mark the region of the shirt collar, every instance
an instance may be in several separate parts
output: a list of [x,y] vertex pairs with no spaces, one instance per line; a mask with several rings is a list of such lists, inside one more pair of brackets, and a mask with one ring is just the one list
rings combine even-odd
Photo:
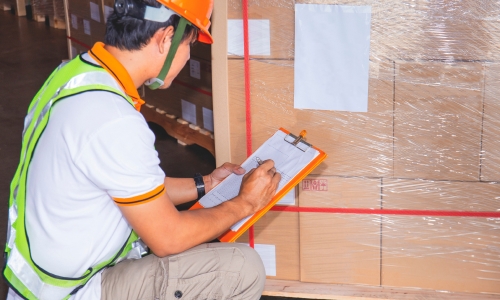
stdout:
[[104,48],[104,43],[98,41],[89,52],[89,54],[94,60],[114,77],[123,89],[127,95],[131,97],[134,103],[135,108],[140,111],[141,106],[146,102],[141,99],[135,86],[129,74],[122,64],[110,53]]

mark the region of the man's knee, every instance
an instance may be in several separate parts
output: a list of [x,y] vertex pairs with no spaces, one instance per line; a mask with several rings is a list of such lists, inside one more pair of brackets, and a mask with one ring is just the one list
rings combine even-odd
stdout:
[[241,279],[240,283],[243,290],[250,289],[257,294],[261,295],[264,288],[266,277],[264,266],[260,257],[258,253],[252,248],[242,244],[233,244],[244,257],[244,263],[242,269],[240,273]]

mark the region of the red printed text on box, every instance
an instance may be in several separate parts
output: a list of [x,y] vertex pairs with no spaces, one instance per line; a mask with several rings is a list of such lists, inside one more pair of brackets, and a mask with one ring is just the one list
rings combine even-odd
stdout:
[[305,191],[328,191],[328,183],[327,179],[304,179],[302,182],[302,190]]

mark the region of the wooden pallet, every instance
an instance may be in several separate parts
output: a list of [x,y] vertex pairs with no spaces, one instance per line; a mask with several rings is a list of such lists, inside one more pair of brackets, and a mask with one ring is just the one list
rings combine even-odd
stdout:
[[382,287],[378,287],[351,285],[338,285],[326,284],[304,283],[295,281],[271,280],[267,279],[263,296],[284,297],[310,299],[324,299],[347,300],[419,300],[423,299],[434,300],[485,300],[500,299],[500,294],[453,293],[448,292],[418,289],[410,289]]
[[64,19],[60,19],[56,17],[54,17],[49,20],[49,25],[54,28],[59,29],[66,29],[66,24]]
[[58,29],[62,29],[65,30],[66,28],[66,24],[65,20],[57,18],[58,17],[42,15],[38,14],[34,14],[33,16],[33,20],[39,22],[46,22],[47,18],[48,19],[50,27]]
[[168,134],[178,140],[181,145],[191,145],[196,144],[208,150],[215,156],[215,145],[213,137],[210,133],[200,131],[196,126],[192,126],[187,122],[174,116],[168,115],[165,111],[150,105],[145,105],[141,108],[141,112],[147,121],[155,123],[163,127]]
[[46,21],[46,17],[45,15],[37,14],[33,14],[33,20],[37,22],[44,22]]

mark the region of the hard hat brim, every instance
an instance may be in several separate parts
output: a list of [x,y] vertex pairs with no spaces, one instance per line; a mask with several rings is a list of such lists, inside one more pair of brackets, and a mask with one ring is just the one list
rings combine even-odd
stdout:
[[203,31],[200,29],[198,37],[198,41],[205,44],[213,44],[213,38],[210,33],[207,33]]

